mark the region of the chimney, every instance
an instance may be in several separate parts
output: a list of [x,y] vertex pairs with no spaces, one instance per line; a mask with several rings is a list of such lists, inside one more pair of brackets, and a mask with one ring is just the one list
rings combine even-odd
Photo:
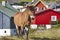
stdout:
[[6,2],[4,1],[2,1],[2,6],[5,6],[6,4]]

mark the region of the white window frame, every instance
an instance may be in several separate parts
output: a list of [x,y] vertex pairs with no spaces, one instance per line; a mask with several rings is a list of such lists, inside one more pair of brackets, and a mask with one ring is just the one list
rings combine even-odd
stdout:
[[51,16],[51,21],[57,21],[57,16]]
[[39,9],[40,8],[36,7],[38,13],[39,10]]
[[43,8],[42,6],[42,10],[45,10],[44,6]]

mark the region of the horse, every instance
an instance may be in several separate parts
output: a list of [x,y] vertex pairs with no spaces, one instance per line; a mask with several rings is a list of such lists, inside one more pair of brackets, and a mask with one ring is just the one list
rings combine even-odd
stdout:
[[34,15],[34,7],[32,6],[27,6],[25,11],[23,12],[17,12],[14,16],[14,21],[16,28],[18,36],[20,34],[22,34],[23,29],[25,25],[29,25],[30,23],[30,19],[29,19],[31,15]]

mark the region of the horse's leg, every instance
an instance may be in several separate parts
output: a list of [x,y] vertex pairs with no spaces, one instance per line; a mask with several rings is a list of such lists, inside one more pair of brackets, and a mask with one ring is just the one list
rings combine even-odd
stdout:
[[16,27],[16,33],[19,37],[19,30],[17,24]]
[[26,31],[26,40],[28,40],[29,29],[27,30]]

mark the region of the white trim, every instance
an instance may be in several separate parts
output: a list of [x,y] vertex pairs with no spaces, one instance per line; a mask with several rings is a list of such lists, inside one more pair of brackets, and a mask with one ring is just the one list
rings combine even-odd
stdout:
[[32,29],[37,29],[37,25],[35,24],[31,24],[30,27]]
[[35,8],[36,10],[37,13],[39,10],[39,8],[38,7]]
[[[0,36],[7,36],[16,35],[16,32],[13,32],[17,29],[0,29]],[[5,32],[6,30],[6,34]]]
[[57,21],[57,16],[51,16],[51,21]]
[[51,29],[51,25],[47,24],[49,25],[46,25],[46,29]]

